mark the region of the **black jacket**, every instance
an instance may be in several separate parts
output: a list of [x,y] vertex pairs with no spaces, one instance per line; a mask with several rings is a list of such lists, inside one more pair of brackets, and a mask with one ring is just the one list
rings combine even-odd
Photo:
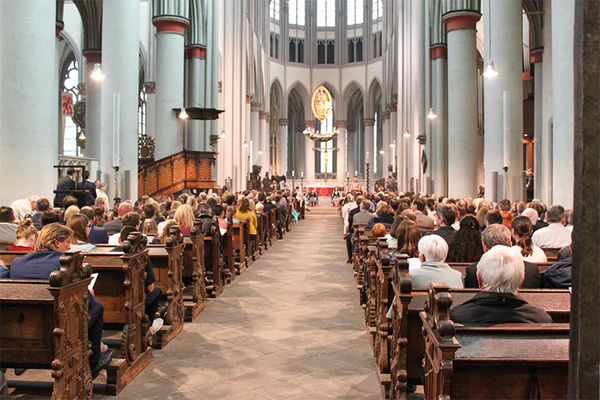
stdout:
[[87,193],[82,193],[78,196],[79,204],[84,204],[80,206],[80,208],[84,206],[94,206],[96,197],[97,197],[96,192],[96,187],[94,183],[87,180],[82,183],[77,184],[80,190],[87,190]]
[[466,324],[472,324],[491,325],[503,323],[551,323],[552,320],[549,314],[543,309],[530,305],[523,299],[517,295],[508,293],[486,292],[481,292],[476,294],[473,298],[462,304],[451,309],[451,319],[455,322]]
[[438,228],[438,229],[424,233],[424,236],[427,235],[435,234],[442,237],[447,243],[449,248],[451,247],[454,242],[456,234],[457,231],[452,227],[450,226],[442,226]]
[[[525,278],[521,288],[541,288],[541,279],[539,271],[537,265],[526,261],[524,261],[525,267]],[[477,279],[477,262],[467,267],[466,273],[465,284],[465,288],[477,288],[479,287]]]
[[57,193],[55,195],[53,203],[54,207],[59,208],[63,208],[63,201],[66,196],[73,193],[71,192],[76,189],[76,182],[68,176],[66,176],[59,179],[56,189]]
[[354,208],[348,213],[348,219],[349,225],[347,226],[352,227],[353,225],[353,219],[354,215],[360,212],[360,208],[359,206]]
[[561,288],[565,289],[570,287],[571,285],[572,258],[568,257],[560,260],[547,269],[542,275],[542,286],[545,288]]

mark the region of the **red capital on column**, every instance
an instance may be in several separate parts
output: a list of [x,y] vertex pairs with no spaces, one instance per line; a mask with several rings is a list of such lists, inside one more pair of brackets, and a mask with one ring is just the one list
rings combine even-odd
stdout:
[[100,50],[83,50],[83,55],[89,63],[101,63],[101,56],[102,54]]
[[202,46],[191,46],[185,49],[185,58],[190,59],[188,58],[206,59],[206,47]]
[[445,44],[437,44],[430,47],[430,55],[431,59],[438,59],[443,58],[443,59],[447,58],[447,48]]
[[58,37],[59,37],[64,27],[64,22],[62,21],[56,21],[55,28],[55,36]]
[[189,24],[189,21],[183,18],[179,18],[171,16],[166,17],[157,17],[153,19],[153,25],[157,28],[157,32],[168,32],[180,34],[184,34],[185,30]]
[[456,30],[465,30],[470,29],[475,30],[477,23],[481,17],[481,13],[474,11],[458,11],[456,12],[452,12],[444,16],[442,20],[447,26],[447,31],[450,32]]
[[543,58],[543,48],[538,48],[536,49],[532,49],[530,52],[530,61],[532,64],[536,64],[537,63],[542,62]]

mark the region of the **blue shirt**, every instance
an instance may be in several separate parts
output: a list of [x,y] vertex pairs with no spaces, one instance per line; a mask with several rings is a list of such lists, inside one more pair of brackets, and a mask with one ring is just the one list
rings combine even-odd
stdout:
[[39,251],[35,252],[29,253],[21,257],[15,258],[12,262],[9,277],[12,279],[34,279],[47,280],[52,272],[60,270],[60,258],[63,254],[63,253],[51,251]]
[[91,225],[90,228],[89,238],[89,242],[93,244],[107,244],[108,242],[108,235],[106,229],[102,227],[94,226],[96,225]]

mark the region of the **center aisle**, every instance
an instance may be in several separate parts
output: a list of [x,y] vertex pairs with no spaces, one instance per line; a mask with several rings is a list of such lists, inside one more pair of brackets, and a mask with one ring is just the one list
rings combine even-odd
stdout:
[[[307,399],[380,399],[374,360],[365,328],[362,308],[358,305],[358,296],[350,265],[346,264],[345,246],[341,238],[341,221],[333,208],[319,208],[307,213],[307,219],[295,225],[283,241],[279,241],[235,280],[218,298],[208,300],[207,307],[195,322],[186,324],[183,332],[162,351],[154,351],[154,362],[119,395],[119,399]],[[110,399],[115,397],[95,396],[95,398]]]

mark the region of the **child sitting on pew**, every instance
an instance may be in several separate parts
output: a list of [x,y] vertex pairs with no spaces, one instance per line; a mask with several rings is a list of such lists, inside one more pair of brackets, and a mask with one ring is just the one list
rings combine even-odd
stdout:
[[[154,284],[156,280],[154,274],[152,264],[148,257],[145,269],[146,274],[145,287],[146,291],[145,308],[145,313],[148,317],[151,323],[150,330],[151,335],[153,335],[160,330],[164,323],[163,318],[157,318],[156,316],[162,293],[161,289]],[[130,234],[137,231],[137,227],[125,225],[121,230],[119,238],[119,246],[111,249],[111,252],[123,252],[122,244]]]
[[[56,222],[42,227],[35,249],[36,251],[14,259],[11,266],[9,275],[10,279],[34,279],[47,280],[52,272],[60,270],[60,257],[70,249],[73,231],[67,227]],[[105,368],[110,364],[113,352],[109,350],[101,351],[101,340],[103,325],[103,318],[104,308],[95,298],[93,293],[88,293],[88,311],[89,315],[88,328],[88,337],[92,344],[92,355],[90,362],[93,379],[97,377],[101,370]]]

